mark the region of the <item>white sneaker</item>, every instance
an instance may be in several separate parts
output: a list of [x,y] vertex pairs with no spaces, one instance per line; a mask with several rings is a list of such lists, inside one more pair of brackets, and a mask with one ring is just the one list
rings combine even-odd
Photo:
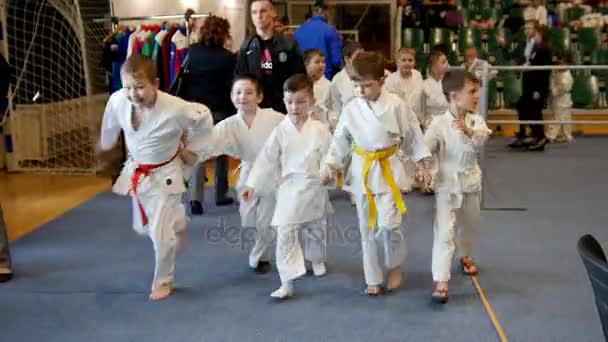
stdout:
[[314,275],[318,277],[320,277],[326,274],[327,273],[326,268],[324,263],[321,263],[317,264],[313,264],[312,266]]
[[294,291],[293,286],[289,283],[284,283],[280,288],[271,293],[271,297],[279,299],[286,299],[294,295]]

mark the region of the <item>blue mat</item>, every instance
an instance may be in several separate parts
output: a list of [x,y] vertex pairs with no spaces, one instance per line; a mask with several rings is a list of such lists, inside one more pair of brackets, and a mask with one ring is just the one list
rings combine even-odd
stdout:
[[[177,293],[166,301],[151,304],[147,299],[153,268],[152,242],[131,230],[130,200],[107,193],[100,195],[12,245],[16,278],[10,283],[0,286],[1,341],[328,341],[496,341],[498,337],[470,279],[455,272],[450,285],[450,303],[444,306],[430,304],[433,198],[414,194],[407,197],[409,211],[404,224],[407,238],[408,258],[402,269],[405,273],[405,287],[399,291],[379,298],[370,298],[360,295],[364,285],[355,211],[343,194],[332,194],[336,213],[330,219],[328,251],[328,275],[322,278],[307,276],[296,282],[297,296],[286,302],[274,302],[268,294],[280,284],[276,271],[262,276],[254,274],[247,266],[247,255],[253,240],[253,231],[240,229],[236,207],[218,208],[212,205],[213,193],[207,192],[207,214],[190,221],[190,249],[177,258]],[[579,139],[574,145],[549,148],[545,153],[511,153],[502,148],[502,140],[494,141],[488,146],[486,197],[487,207],[526,207],[527,212],[483,211],[477,257],[481,273],[479,279],[510,341],[601,341],[601,331],[589,283],[575,248],[578,237],[587,232],[595,234],[600,241],[608,241],[608,233],[603,225],[608,217],[604,198],[608,185],[602,178],[608,170],[608,163],[601,157],[608,146],[608,139]],[[535,176],[523,180],[529,172]]]

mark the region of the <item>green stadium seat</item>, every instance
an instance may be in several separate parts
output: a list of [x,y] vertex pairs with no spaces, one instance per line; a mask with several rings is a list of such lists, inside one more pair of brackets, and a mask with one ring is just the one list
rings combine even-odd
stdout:
[[569,29],[565,28],[553,28],[551,31],[551,41],[552,51],[555,53],[562,53],[571,51],[571,38]]
[[574,81],[571,94],[572,93],[573,107],[578,108],[589,109],[596,108],[599,96],[599,88],[597,78],[588,73],[586,74],[578,74],[574,75]]
[[409,47],[422,50],[424,47],[424,30],[417,28],[405,28],[401,34],[401,47]]
[[507,108],[514,108],[521,97],[522,91],[521,78],[514,72],[507,71],[503,71],[498,76],[501,81],[503,85],[503,91],[504,103]]
[[485,8],[481,10],[481,15],[482,19],[486,20],[490,20],[494,23],[496,24],[498,22],[499,14],[498,10],[495,8]]
[[565,22],[568,23],[575,20],[579,20],[585,13],[585,9],[580,7],[571,7],[566,9],[565,14]]
[[443,28],[433,28],[430,32],[429,45],[431,49],[438,45],[443,45],[451,50],[454,39],[453,38],[453,33],[451,30]]
[[599,48],[600,42],[600,33],[593,28],[580,28],[577,32],[577,38],[580,52],[585,56],[589,56],[590,55]]
[[493,79],[488,82],[488,110],[490,110],[498,108],[497,99],[498,99],[497,88],[496,80]]
[[460,53],[464,52],[469,45],[473,45],[477,47],[480,52],[482,48],[482,34],[480,30],[469,28],[461,28],[458,34],[459,38],[458,39],[458,46]]

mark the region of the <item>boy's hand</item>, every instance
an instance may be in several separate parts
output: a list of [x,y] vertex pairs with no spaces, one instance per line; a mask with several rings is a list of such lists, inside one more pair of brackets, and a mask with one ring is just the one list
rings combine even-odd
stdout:
[[465,123],[464,118],[458,118],[453,120],[453,125],[454,127],[462,132],[468,137],[472,137],[473,133],[472,129],[468,128]]
[[252,197],[254,192],[254,189],[247,187],[243,190],[242,196],[245,201],[249,201]]
[[418,166],[416,169],[416,173],[415,177],[417,181],[426,185],[426,186],[430,186],[431,181],[431,177],[430,172],[426,168]]
[[334,181],[336,177],[336,172],[332,167],[328,166],[326,166],[322,171],[321,175],[321,179],[322,185],[328,185]]
[[191,166],[195,165],[198,159],[198,158],[197,154],[185,148],[181,148],[179,154],[180,157],[184,163],[190,166]]

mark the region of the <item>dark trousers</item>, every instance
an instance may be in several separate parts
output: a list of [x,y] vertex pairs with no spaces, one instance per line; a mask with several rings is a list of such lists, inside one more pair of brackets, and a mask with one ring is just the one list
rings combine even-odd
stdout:
[[[541,97],[535,100],[532,93],[528,94],[522,94],[517,106],[518,118],[520,120],[543,120],[542,110],[543,110],[545,102],[545,98]],[[544,125],[540,124],[529,125],[533,137],[537,139],[541,139],[545,137],[544,130]],[[522,124],[520,126],[520,131],[518,135],[521,139],[526,137],[526,128],[528,125]]]
[[9,243],[5,225],[3,217],[2,209],[0,206],[0,267],[11,269],[11,261],[9,247]]

